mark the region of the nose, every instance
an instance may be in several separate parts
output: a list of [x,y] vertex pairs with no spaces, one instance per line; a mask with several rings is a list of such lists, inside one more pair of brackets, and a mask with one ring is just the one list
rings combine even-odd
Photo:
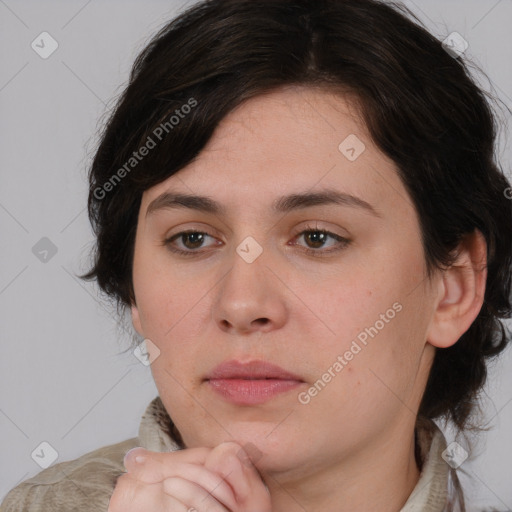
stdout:
[[244,260],[238,253],[234,252],[231,261],[233,265],[222,280],[217,292],[212,308],[212,317],[220,329],[225,332],[238,335],[243,334],[247,335],[253,332],[268,332],[280,328],[285,324],[288,313],[285,294],[285,287],[280,280],[276,278],[278,270],[264,251],[257,259],[250,263]]

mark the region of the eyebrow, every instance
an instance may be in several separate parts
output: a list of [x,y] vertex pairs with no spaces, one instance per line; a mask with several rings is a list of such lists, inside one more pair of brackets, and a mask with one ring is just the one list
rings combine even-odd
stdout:
[[[350,194],[331,189],[327,189],[319,192],[291,194],[278,198],[272,205],[272,209],[274,213],[287,213],[291,211],[321,205],[339,205],[362,209],[376,217],[382,217],[371,204],[360,198]],[[147,206],[146,217],[158,210],[186,208],[216,215],[226,215],[226,208],[222,205],[209,197],[203,196],[169,192],[165,192],[156,198]]]

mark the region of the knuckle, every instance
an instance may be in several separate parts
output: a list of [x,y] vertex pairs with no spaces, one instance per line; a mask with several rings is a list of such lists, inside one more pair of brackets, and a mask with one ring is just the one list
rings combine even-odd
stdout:
[[117,478],[114,490],[109,502],[108,512],[128,512],[135,499],[136,495],[141,488],[141,484],[127,473],[124,473]]
[[242,471],[242,467],[240,459],[236,455],[231,453],[228,453],[223,456],[221,456],[211,461],[210,468],[220,475],[223,479],[227,478],[230,474],[234,472],[238,472]]

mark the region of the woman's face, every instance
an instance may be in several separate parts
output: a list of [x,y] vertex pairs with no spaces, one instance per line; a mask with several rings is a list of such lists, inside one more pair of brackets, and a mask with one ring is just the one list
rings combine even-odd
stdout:
[[[317,89],[287,88],[250,100],[226,116],[198,158],[175,175],[144,193],[138,219],[133,270],[136,304],[132,309],[134,327],[149,341],[150,358],[160,352],[151,366],[159,395],[188,447],[213,447],[229,439],[251,448],[261,470],[301,474],[365,452],[370,458],[381,443],[410,434],[435,351],[426,341],[436,302],[435,288],[425,277],[425,265],[417,214],[392,162],[375,147],[351,101]],[[295,380],[207,380],[218,364],[233,360],[270,362],[295,375]],[[150,204],[163,193],[203,196],[218,205],[217,213],[198,208],[200,201],[179,205]],[[326,193],[324,199],[308,200],[299,196]],[[189,229],[200,234],[176,236]]]

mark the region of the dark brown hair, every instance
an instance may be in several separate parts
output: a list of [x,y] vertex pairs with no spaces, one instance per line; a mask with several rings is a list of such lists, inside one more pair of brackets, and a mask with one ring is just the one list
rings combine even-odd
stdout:
[[[244,101],[290,84],[327,88],[356,98],[373,141],[394,163],[419,215],[428,274],[453,263],[454,250],[466,235],[480,229],[488,244],[488,276],[483,308],[469,329],[453,347],[437,350],[418,416],[429,418],[449,417],[460,430],[465,429],[476,398],[486,380],[487,360],[503,351],[508,337],[500,318],[511,316],[512,202],[505,195],[510,186],[494,156],[497,124],[486,93],[476,85],[463,58],[448,53],[405,7],[372,0],[211,0],[198,3],[164,26],[135,60],[130,79],[104,129],[90,170],[89,215],[97,240],[93,268],[82,278],[97,279],[100,288],[123,308],[135,301],[132,283],[132,261],[137,220],[142,193],[182,169],[198,155],[223,117]],[[133,153],[151,141],[156,143],[143,158],[135,158]]]

